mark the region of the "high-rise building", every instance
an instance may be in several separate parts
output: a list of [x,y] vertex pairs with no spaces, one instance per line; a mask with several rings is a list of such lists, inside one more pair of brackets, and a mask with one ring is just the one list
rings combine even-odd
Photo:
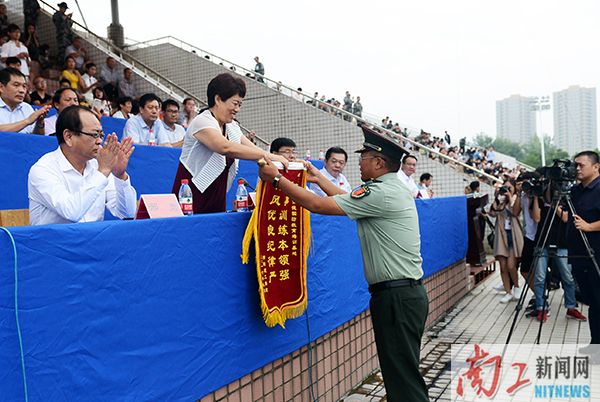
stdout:
[[585,88],[575,85],[561,91],[553,93],[554,125],[554,144],[559,148],[567,152],[572,156],[578,152],[585,150],[592,150],[598,147],[597,132],[596,88]]
[[503,100],[496,101],[496,116],[497,138],[502,138],[510,140],[514,142],[525,143],[529,142],[536,135],[536,124],[535,113],[532,109],[533,98],[519,95],[513,95]]

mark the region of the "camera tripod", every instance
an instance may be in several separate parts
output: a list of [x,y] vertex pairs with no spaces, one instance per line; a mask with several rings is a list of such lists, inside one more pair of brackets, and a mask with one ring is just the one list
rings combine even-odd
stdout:
[[[553,223],[557,216],[558,209],[562,201],[569,211],[562,211],[562,213],[570,212],[571,216],[577,215],[575,211],[568,189],[563,185],[560,189],[553,192],[552,203],[544,220],[540,236],[539,236],[534,249],[534,257],[529,268],[525,285],[516,306],[512,323],[506,342],[506,346],[510,343],[520,312],[521,311],[529,289],[529,284],[531,280],[531,274],[535,277],[535,273],[540,258],[548,248],[548,262],[551,258],[569,258],[567,257],[556,256],[555,249],[548,247],[548,240]],[[582,230],[577,229],[582,239],[586,249],[587,255],[583,256],[570,256],[580,258],[590,258],[595,268],[596,272],[600,278],[600,268],[594,256],[594,251],[591,247],[586,235]],[[539,324],[538,331],[535,343],[539,345],[547,307],[547,299],[549,295],[548,281],[546,279],[544,285],[543,297],[542,318]]]

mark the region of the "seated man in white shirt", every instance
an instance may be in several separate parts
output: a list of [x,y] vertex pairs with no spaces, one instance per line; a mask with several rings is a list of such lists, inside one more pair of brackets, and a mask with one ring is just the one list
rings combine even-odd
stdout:
[[183,144],[184,138],[186,131],[184,127],[177,123],[179,119],[180,107],[177,101],[170,99],[168,99],[163,102],[162,106],[163,118],[162,123],[169,140],[169,142],[172,147],[181,148]]
[[420,181],[417,186],[419,191],[417,198],[428,199],[433,197],[434,193],[431,187],[433,180],[433,176],[429,173],[423,173],[420,177]]
[[125,125],[124,130],[124,138],[132,138],[134,143],[145,145],[155,145],[170,146],[169,138],[159,117],[161,104],[160,98],[156,95],[152,93],[148,93],[140,96],[139,107],[139,114],[129,119]]
[[73,89],[69,87],[70,88],[59,88],[54,94],[52,101],[53,106],[57,109],[57,113],[51,116],[46,118],[44,125],[45,135],[53,135],[56,130],[56,122],[59,114],[65,109],[70,106],[79,104],[78,97],[76,93]]
[[[352,189],[346,177],[342,173],[343,170],[347,161],[348,156],[345,150],[339,147],[331,147],[326,152],[324,166],[320,171],[329,181],[348,194]],[[317,195],[324,197],[328,195],[315,183],[310,183],[310,189]]]
[[41,157],[30,169],[28,181],[30,224],[35,225],[62,223],[93,222],[103,220],[106,207],[116,217],[121,219],[134,217],[137,197],[126,170],[129,159],[134,149],[131,139],[125,139],[121,144],[114,133],[107,136],[104,146],[100,145],[104,136],[99,120],[89,109],[79,106],[69,106],[59,115],[56,125],[56,135],[59,145],[57,149]]
[[24,102],[27,91],[27,84],[24,75],[18,70],[11,68],[0,69],[0,131],[9,132],[29,133],[40,134],[44,134],[44,118],[50,108],[49,104],[35,111],[30,105]]
[[401,169],[397,173],[398,178],[406,185],[416,199],[417,195],[418,197],[419,191],[417,185],[414,180],[411,176],[416,172],[417,159],[414,155],[406,154],[402,160]]

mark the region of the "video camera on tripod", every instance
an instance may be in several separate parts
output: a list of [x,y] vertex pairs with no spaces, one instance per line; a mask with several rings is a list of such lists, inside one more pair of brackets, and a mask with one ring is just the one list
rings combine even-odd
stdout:
[[522,175],[523,180],[522,189],[528,196],[536,196],[541,197],[550,188],[561,192],[565,192],[569,190],[571,186],[575,183],[577,174],[576,165],[573,161],[565,159],[554,159],[552,166],[545,166],[537,168],[535,172],[527,172]]

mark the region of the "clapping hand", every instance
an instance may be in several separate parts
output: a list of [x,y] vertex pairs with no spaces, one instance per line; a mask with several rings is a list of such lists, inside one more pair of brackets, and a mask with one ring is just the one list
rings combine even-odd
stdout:
[[117,137],[114,133],[109,135],[108,135],[104,143],[104,145],[100,145],[97,157],[98,165],[98,170],[107,177],[115,168],[117,166],[119,150],[120,145],[118,141]]
[[[130,136],[124,139],[119,144],[117,162],[115,166],[112,171],[113,175],[118,178],[122,180],[127,180],[126,167],[127,169],[129,159],[135,148],[133,145],[133,139]],[[114,133],[112,135],[116,137]]]

